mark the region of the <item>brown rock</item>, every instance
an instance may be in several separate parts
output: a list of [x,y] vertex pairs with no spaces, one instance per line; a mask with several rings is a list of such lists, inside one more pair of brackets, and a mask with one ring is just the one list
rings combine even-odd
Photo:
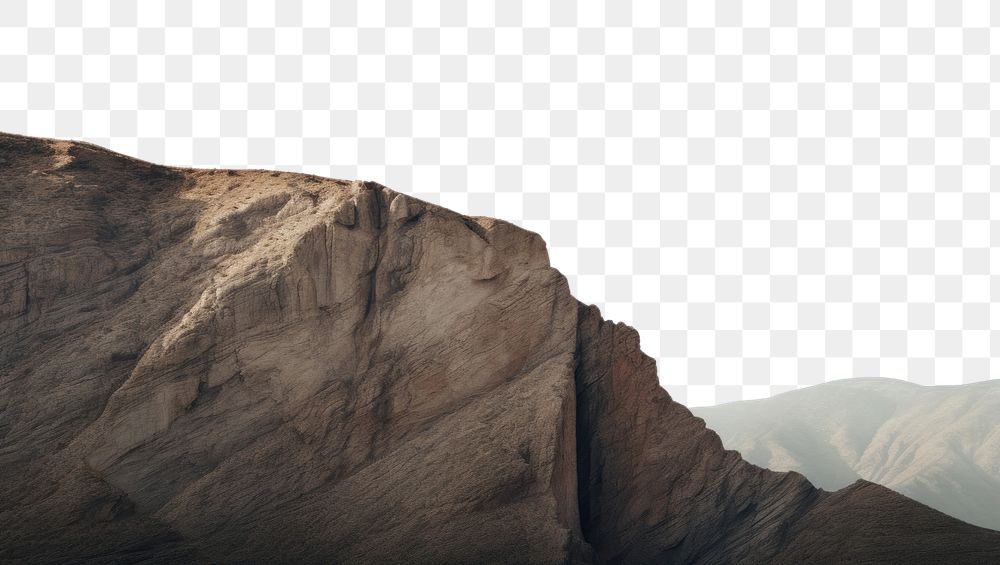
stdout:
[[832,494],[818,491],[798,475],[773,473],[746,464],[657,385],[654,363],[640,352],[634,330],[607,322],[571,297],[564,277],[551,268],[540,237],[499,220],[468,218],[376,185],[256,171],[228,172],[162,168],[84,144],[0,136],[0,373],[0,561],[509,562],[788,562],[880,559],[887,555],[913,561],[979,562],[1000,552],[1000,534],[964,525],[874,485],[863,484]]
[[579,307],[577,390],[577,428],[580,513],[583,533],[602,561],[629,563],[989,563],[1000,554],[1000,533],[966,524],[865,480],[833,493],[815,489],[801,474],[771,472],[743,461],[737,452],[724,450],[718,436],[658,386],[654,361],[640,352],[638,334],[630,327],[601,320],[597,307]]

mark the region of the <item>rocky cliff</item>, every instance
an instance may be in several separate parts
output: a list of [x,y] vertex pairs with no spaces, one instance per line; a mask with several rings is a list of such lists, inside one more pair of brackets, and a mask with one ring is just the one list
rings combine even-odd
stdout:
[[13,562],[368,562],[673,563],[850,562],[895,559],[911,562],[983,563],[1000,555],[1000,534],[966,525],[876,485],[860,482],[834,494],[816,490],[799,474],[770,472],[746,463],[657,385],[654,361],[641,353],[636,332],[575,301],[538,236],[499,220],[465,217],[377,185],[274,172],[172,169],[138,161],[86,144],[0,135],[0,466],[0,559]]

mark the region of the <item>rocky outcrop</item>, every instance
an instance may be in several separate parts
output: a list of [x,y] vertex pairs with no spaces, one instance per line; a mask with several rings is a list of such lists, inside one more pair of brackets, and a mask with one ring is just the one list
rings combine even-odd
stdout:
[[851,563],[866,562],[919,563],[954,562],[984,563],[996,560],[1000,534],[958,522],[881,486],[860,480],[834,494],[814,488],[800,473],[777,473],[747,463],[734,451],[725,450],[718,436],[658,386],[654,361],[640,352],[638,333],[630,327],[602,320],[596,308],[580,306],[578,335],[577,412],[578,469],[581,523],[585,537],[605,563]]
[[834,494],[816,490],[799,475],[757,469],[721,447],[718,437],[658,387],[653,361],[641,354],[636,333],[575,302],[537,235],[498,220],[465,217],[377,185],[274,172],[171,169],[137,161],[89,145],[3,135],[0,140],[0,469],[0,559],[13,561],[174,562],[471,562],[578,563],[858,561],[890,555],[913,561],[979,562],[1000,552],[1000,535],[963,524],[874,485],[862,483]]

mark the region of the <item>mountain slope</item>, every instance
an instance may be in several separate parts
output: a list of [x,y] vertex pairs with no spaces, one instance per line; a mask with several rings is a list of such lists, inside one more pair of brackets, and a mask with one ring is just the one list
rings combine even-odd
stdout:
[[727,448],[738,450],[749,462],[776,470],[801,472],[821,488],[838,489],[861,478],[882,484],[936,509],[973,524],[1000,530],[1000,380],[965,385],[926,387],[892,379],[853,379],[832,382],[763,399],[694,409],[694,413],[720,434]]
[[860,482],[833,495],[816,489],[798,474],[769,472],[746,463],[657,385],[654,362],[640,352],[637,332],[575,302],[537,235],[498,220],[465,217],[376,185],[275,172],[170,169],[130,159],[86,144],[0,135],[0,469],[0,560],[44,562],[270,562],[773,563],[862,561],[890,557],[916,562],[978,563],[1000,553],[1000,535],[956,521],[876,485]]

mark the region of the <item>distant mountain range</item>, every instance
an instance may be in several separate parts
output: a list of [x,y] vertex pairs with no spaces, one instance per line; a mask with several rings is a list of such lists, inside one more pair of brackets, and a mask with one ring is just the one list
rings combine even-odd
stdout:
[[762,399],[691,409],[720,435],[726,448],[739,451],[747,461],[775,470],[801,472],[815,484],[830,491],[841,488],[861,478],[884,485],[940,511],[979,526],[1000,530],[1000,380],[953,386],[922,386],[894,379],[854,379],[831,382]]

